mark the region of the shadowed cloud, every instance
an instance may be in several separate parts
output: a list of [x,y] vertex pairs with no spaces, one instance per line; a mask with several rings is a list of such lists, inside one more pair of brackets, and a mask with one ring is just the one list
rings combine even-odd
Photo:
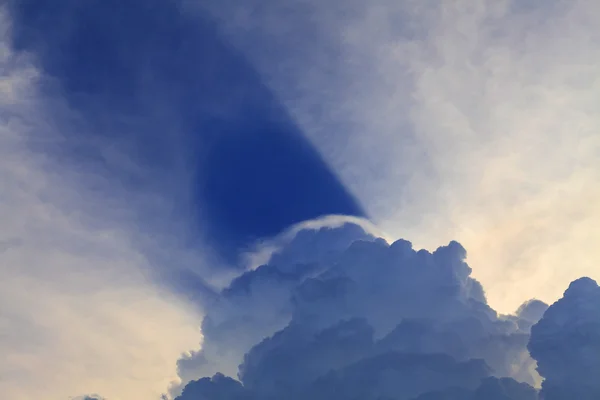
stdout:
[[338,180],[243,56],[221,38],[212,22],[198,15],[188,16],[172,1],[117,0],[80,2],[70,1],[42,4],[27,0],[13,3],[15,45],[17,49],[32,51],[37,57],[44,72],[54,80],[48,81],[48,92],[59,91],[76,113],[77,121],[89,129],[72,132],[56,152],[72,162],[102,171],[108,178],[130,190],[158,192],[173,200],[174,214],[196,215],[189,241],[193,243],[198,232],[228,262],[234,261],[236,253],[254,240],[277,234],[292,224],[329,214],[364,216],[364,211]]

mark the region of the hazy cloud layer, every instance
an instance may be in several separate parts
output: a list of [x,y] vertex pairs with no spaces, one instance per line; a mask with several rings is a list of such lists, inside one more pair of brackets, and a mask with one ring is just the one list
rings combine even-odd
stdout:
[[432,249],[440,243],[458,240],[467,247],[474,274],[486,287],[491,304],[507,313],[531,296],[554,302],[568,283],[582,275],[598,276],[599,253],[593,249],[600,236],[596,222],[600,217],[600,135],[599,87],[600,39],[596,23],[600,18],[600,3],[588,0],[564,1],[522,0],[427,2],[409,0],[341,1],[265,1],[260,8],[246,1],[228,0],[226,13],[220,7],[212,9],[234,42],[250,56],[303,129],[382,228],[395,237],[409,237],[417,246]]
[[194,346],[200,337],[197,311],[151,282],[151,262],[139,249],[153,240],[132,225],[134,207],[141,206],[136,212],[143,212],[151,201],[141,203],[136,195],[124,198],[119,185],[107,185],[103,175],[69,167],[46,154],[62,143],[62,132],[70,127],[63,123],[60,110],[66,110],[60,99],[47,98],[38,91],[44,80],[31,54],[13,52],[10,46],[10,20],[3,9],[0,15],[1,36],[0,41],[0,287],[0,390],[5,398],[13,400],[47,399],[64,400],[85,393],[100,393],[112,400],[156,399],[176,377],[175,361],[183,351]]

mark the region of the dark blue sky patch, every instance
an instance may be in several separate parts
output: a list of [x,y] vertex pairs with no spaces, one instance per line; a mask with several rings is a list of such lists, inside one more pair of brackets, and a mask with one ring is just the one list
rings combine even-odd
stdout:
[[[365,215],[362,208],[328,167],[246,59],[219,36],[217,28],[207,19],[182,13],[175,1],[149,0],[104,0],[44,2],[22,0],[11,4],[14,22],[14,45],[18,49],[31,51],[37,56],[41,67],[54,80],[52,85],[83,120],[86,128],[67,134],[66,145],[56,149],[62,158],[76,164],[78,168],[92,168],[108,175],[109,181],[136,190],[158,190],[176,197],[176,185],[187,187],[186,196],[173,200],[183,203],[180,208],[221,256],[232,262],[238,251],[256,239],[277,234],[294,223],[328,214]],[[97,139],[113,143],[147,174],[139,176],[110,165],[93,146]]]

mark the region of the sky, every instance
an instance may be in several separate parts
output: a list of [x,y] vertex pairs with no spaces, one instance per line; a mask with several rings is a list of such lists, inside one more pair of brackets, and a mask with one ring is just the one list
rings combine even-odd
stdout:
[[[600,391],[592,377],[600,370],[599,295],[600,181],[600,5],[591,0],[405,1],[225,0],[211,3],[194,0],[66,0],[50,3],[28,0],[0,2],[0,354],[0,389],[9,400],[56,399],[158,400],[162,395],[180,399],[265,399],[300,395],[316,398],[360,392],[364,399],[471,399],[537,399],[596,398]],[[409,368],[423,373],[406,381],[400,379]],[[282,369],[282,354],[296,366]],[[357,375],[371,382],[354,388]],[[599,341],[578,342],[583,333]]]
[[246,50],[309,138],[368,211],[370,218],[395,238],[404,237],[429,250],[454,238],[467,246],[476,277],[485,284],[492,304],[509,313],[524,299],[518,293],[527,293],[551,302],[561,294],[565,282],[589,273],[598,277],[598,253],[593,249],[598,241],[600,148],[598,99],[599,89],[600,36],[596,27],[600,9],[595,1],[466,1],[438,2],[374,0],[370,1],[285,2],[265,1],[261,9],[243,1],[229,0],[227,6],[215,11],[233,41]]

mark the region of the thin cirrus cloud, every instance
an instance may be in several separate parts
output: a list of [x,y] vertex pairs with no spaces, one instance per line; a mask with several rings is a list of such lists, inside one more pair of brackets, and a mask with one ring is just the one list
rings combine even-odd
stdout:
[[[598,276],[596,243],[599,239],[600,199],[600,142],[599,85],[600,39],[596,22],[600,17],[600,5],[592,1],[526,1],[440,2],[398,1],[268,2],[262,7],[229,0],[227,14],[212,9],[234,42],[245,48],[307,136],[369,212],[373,220],[392,236],[410,238],[416,245],[432,249],[440,243],[455,239],[466,245],[475,276],[486,286],[491,305],[510,313],[529,295],[552,301],[559,297],[565,284],[582,275]],[[199,2],[189,1],[191,11],[200,8]],[[285,60],[275,65],[274,56]]]

